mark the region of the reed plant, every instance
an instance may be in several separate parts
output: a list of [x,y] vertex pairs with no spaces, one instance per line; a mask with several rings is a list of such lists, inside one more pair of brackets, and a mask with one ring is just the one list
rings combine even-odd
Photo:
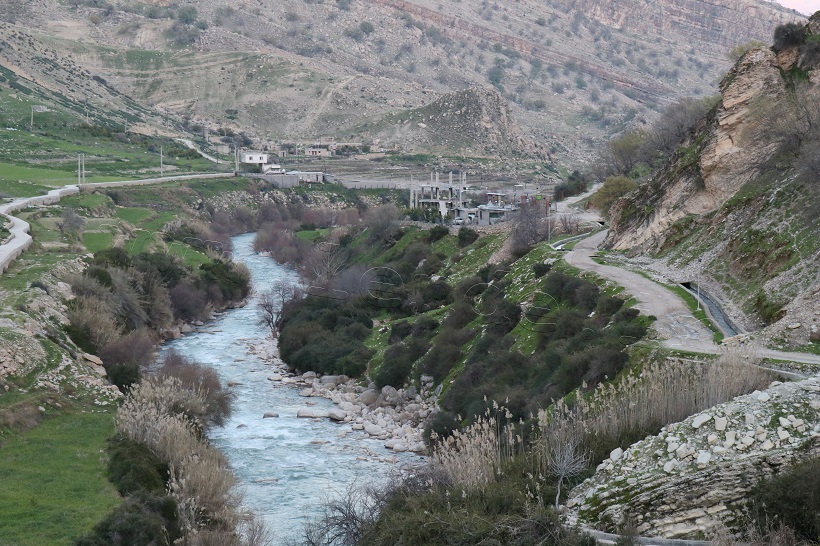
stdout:
[[736,397],[764,387],[772,381],[773,374],[759,366],[760,359],[753,348],[739,348],[725,351],[717,360],[701,362],[679,359],[663,359],[645,366],[638,373],[626,373],[617,381],[598,384],[591,392],[577,391],[571,401],[560,400],[538,413],[541,441],[547,441],[551,438],[582,438],[584,446],[591,451],[593,461],[599,461],[605,458],[610,450],[618,446],[625,447],[668,424],[681,421],[694,414]]

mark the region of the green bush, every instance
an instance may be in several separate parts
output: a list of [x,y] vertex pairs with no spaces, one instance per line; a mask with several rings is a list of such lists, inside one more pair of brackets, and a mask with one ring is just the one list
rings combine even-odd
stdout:
[[820,458],[816,458],[787,469],[783,472],[764,481],[755,488],[751,495],[753,511],[758,525],[764,530],[774,521],[793,529],[798,535],[807,540],[814,541],[820,539]]
[[117,488],[120,493],[124,496],[142,491],[152,493],[161,493],[165,491],[168,474],[168,465],[164,463],[144,445],[125,438],[115,437],[110,440],[108,450],[109,457],[108,470],[108,476],[110,480]]
[[428,351],[429,345],[422,339],[412,338],[405,342],[392,345],[386,349],[383,361],[373,379],[379,389],[388,385],[398,388],[403,386],[411,373],[414,362]]
[[468,246],[474,242],[479,238],[479,234],[475,230],[465,227],[461,227],[458,232],[458,246],[461,248]]
[[117,386],[122,392],[126,392],[132,384],[140,382],[141,374],[138,366],[126,364],[114,364],[106,367],[106,371],[107,377],[110,383]]
[[551,264],[543,263],[540,262],[533,265],[533,270],[536,278],[540,278],[547,274],[551,269]]
[[176,503],[171,496],[142,494],[130,497],[121,505],[108,514],[101,522],[97,524],[89,535],[76,541],[74,546],[156,546],[173,544],[181,535],[177,525],[176,510]]
[[432,228],[427,232],[427,242],[433,243],[445,237],[449,234],[449,230],[447,227],[438,225]]
[[806,34],[806,26],[798,23],[786,23],[776,27],[774,31],[773,40],[773,46],[775,50],[782,50],[791,47],[799,46],[805,40]]

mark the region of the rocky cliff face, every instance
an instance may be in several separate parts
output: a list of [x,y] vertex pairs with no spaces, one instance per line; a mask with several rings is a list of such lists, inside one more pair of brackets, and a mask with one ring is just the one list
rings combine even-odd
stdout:
[[575,9],[605,24],[632,32],[650,32],[660,35],[676,34],[689,37],[694,44],[701,41],[721,44],[727,48],[749,40],[749,35],[768,43],[773,28],[782,23],[794,20],[797,13],[787,11],[772,3],[753,0],[666,0],[647,2],[641,0],[607,1],[586,0],[576,1],[564,0],[558,3],[565,9]]
[[573,517],[583,524],[614,531],[631,520],[637,523],[637,531],[644,536],[675,538],[699,538],[711,536],[725,526],[743,525],[742,515],[745,498],[759,480],[779,471],[782,467],[820,455],[820,375],[802,382],[783,384],[776,383],[766,391],[743,396],[664,428],[660,434],[637,443],[624,452],[619,449],[600,465],[594,476],[573,489],[567,504]]
[[683,144],[664,170],[657,174],[651,182],[638,189],[635,195],[616,204],[612,212],[612,229],[605,244],[612,248],[634,252],[660,249],[671,232],[671,226],[688,215],[704,215],[715,211],[747,183],[759,175],[758,166],[763,163],[774,153],[779,143],[756,137],[754,127],[759,122],[752,116],[755,105],[762,99],[779,100],[785,95],[786,85],[781,75],[777,56],[768,49],[754,49],[745,54],[721,82],[722,99],[714,111]]

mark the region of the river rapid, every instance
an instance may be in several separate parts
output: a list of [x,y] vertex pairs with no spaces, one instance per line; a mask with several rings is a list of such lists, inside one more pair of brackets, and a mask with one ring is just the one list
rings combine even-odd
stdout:
[[[313,404],[315,408],[331,409],[333,403],[323,398],[302,398],[294,386],[276,385],[267,379],[276,370],[250,350],[269,341],[270,333],[260,322],[256,298],[278,279],[299,280],[295,272],[253,252],[253,233],[233,237],[234,260],[246,264],[251,273],[254,293],[245,307],[229,310],[193,333],[166,343],[162,348],[163,352],[172,349],[217,371],[224,386],[230,382],[236,398],[232,417],[224,427],[212,430],[209,435],[214,445],[226,455],[238,478],[246,506],[265,521],[277,544],[286,544],[301,537],[306,520],[320,515],[323,501],[344,492],[349,485],[365,485],[386,480],[404,464],[419,461],[419,457],[408,453],[394,454],[383,447],[382,442],[369,439],[361,432],[352,431],[349,424],[337,424],[329,420],[297,419],[297,411]],[[278,418],[262,418],[267,411],[279,414]]]

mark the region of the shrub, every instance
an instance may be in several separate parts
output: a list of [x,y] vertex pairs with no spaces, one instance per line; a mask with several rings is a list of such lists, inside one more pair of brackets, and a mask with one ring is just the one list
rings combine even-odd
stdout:
[[141,329],[129,333],[124,336],[110,342],[101,349],[99,355],[106,367],[116,365],[124,365],[130,367],[138,368],[142,366],[148,366],[151,362],[151,357],[154,350],[155,341],[152,335],[145,329]]
[[169,293],[173,312],[175,317],[184,320],[206,319],[210,312],[211,308],[208,304],[205,291],[194,286],[187,281],[183,281],[171,289]]
[[108,546],[112,545],[149,546],[174,543],[181,536],[176,523],[176,504],[173,498],[169,496],[144,495],[129,498],[98,523],[89,535],[76,541],[74,546]]
[[218,375],[214,369],[196,362],[174,351],[169,351],[165,356],[163,362],[156,375],[160,378],[171,377],[178,379],[182,388],[193,393],[200,393],[204,400],[204,413],[196,418],[203,424],[205,429],[211,426],[223,426],[232,413],[232,406],[235,396],[223,388]]
[[540,262],[533,265],[533,270],[536,278],[540,278],[547,274],[551,269],[551,264],[543,263]]
[[479,238],[479,234],[475,230],[465,227],[461,227],[458,232],[458,246],[461,248],[468,246],[474,242]]
[[813,541],[820,537],[820,458],[816,458],[791,467],[759,484],[752,493],[753,513],[757,512],[756,523],[764,531],[769,523],[773,520],[792,529],[805,540]]
[[806,36],[806,26],[796,23],[786,23],[775,28],[773,38],[773,46],[775,50],[782,50],[791,47],[799,46],[804,40]]
[[607,177],[602,187],[595,193],[591,199],[592,205],[599,209],[603,215],[608,216],[611,206],[620,198],[636,188],[638,184],[633,180],[623,176]]
[[168,474],[168,465],[162,461],[144,445],[122,437],[114,437],[109,442],[108,452],[109,456],[108,471],[108,476],[110,480],[117,488],[121,495],[127,495],[141,491],[156,493],[164,493]]
[[447,227],[438,225],[434,227],[429,230],[426,238],[429,243],[433,243],[443,238],[449,234],[449,230]]
[[385,353],[383,362],[373,379],[376,384],[379,388],[388,385],[399,388],[403,385],[410,374],[414,362],[426,353],[429,349],[429,344],[425,341],[421,339],[411,338],[408,341],[388,347]]

